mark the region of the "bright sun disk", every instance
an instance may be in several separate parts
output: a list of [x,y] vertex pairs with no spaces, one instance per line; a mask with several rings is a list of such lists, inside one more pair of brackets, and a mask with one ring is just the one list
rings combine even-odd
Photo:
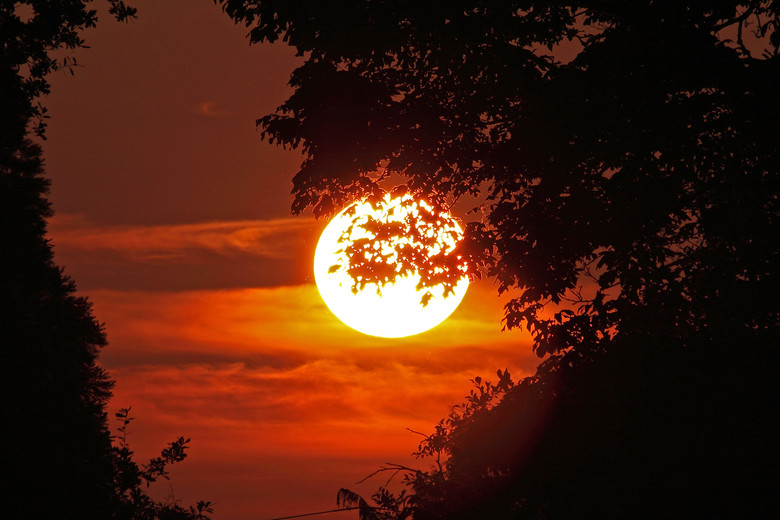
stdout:
[[[331,311],[346,325],[365,334],[390,338],[409,336],[429,330],[443,321],[456,309],[465,294],[469,281],[465,273],[456,285],[453,292],[444,298],[444,288],[441,284],[427,289],[432,295],[426,306],[421,302],[424,292],[416,289],[420,275],[396,277],[394,282],[382,286],[380,295],[375,284],[368,284],[356,293],[352,290],[354,281],[347,271],[348,261],[343,249],[348,243],[339,240],[353,226],[348,239],[375,238],[370,232],[360,226],[371,217],[384,223],[401,222],[410,214],[417,215],[420,207],[430,210],[429,206],[421,201],[409,204],[410,196],[391,198],[388,194],[376,210],[365,200],[343,210],[335,216],[322,233],[315,252],[314,265],[315,280],[320,294]],[[447,214],[438,214],[441,226],[433,231],[436,236],[436,242],[429,255],[441,250],[448,251],[455,246],[453,231],[459,241],[462,236],[462,230],[455,219]],[[383,253],[392,253],[392,245],[384,243],[374,247],[381,247]],[[328,272],[334,264],[340,267],[334,272]],[[354,208],[354,214],[347,214],[350,208]]]

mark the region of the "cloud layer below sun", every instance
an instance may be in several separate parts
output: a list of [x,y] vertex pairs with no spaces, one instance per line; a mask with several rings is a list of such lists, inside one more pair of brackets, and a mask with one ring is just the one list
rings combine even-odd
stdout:
[[[182,434],[192,438],[191,458],[174,472],[175,496],[183,501],[203,498],[216,501],[221,518],[269,517],[331,508],[340,486],[371,492],[382,482],[375,480],[359,486],[354,483],[387,461],[426,467],[427,463],[410,457],[420,439],[406,428],[427,433],[469,390],[473,376],[491,377],[497,369],[509,368],[516,378],[531,373],[537,364],[525,333],[501,333],[502,302],[488,284],[473,282],[461,306],[444,323],[423,334],[395,340],[366,336],[343,325],[326,307],[309,277],[313,249],[321,224],[310,220],[294,219],[197,223],[171,226],[94,227],[78,218],[55,219],[51,227],[58,261],[74,276],[94,304],[95,315],[105,324],[110,344],[100,358],[117,381],[112,409],[130,406],[136,419],[131,440],[141,458],[153,456],[164,444]],[[198,271],[211,282],[205,283],[192,273]],[[219,274],[235,269],[232,279]]]

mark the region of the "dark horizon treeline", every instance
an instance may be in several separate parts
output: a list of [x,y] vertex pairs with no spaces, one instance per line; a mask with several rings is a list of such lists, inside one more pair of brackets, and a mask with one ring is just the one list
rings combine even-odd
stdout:
[[[177,439],[147,464],[136,464],[126,438],[112,439],[105,410],[114,383],[96,360],[100,351],[108,343],[87,299],[76,295],[75,283],[54,263],[52,249],[46,234],[47,219],[53,214],[47,195],[49,190],[41,149],[32,139],[45,137],[45,109],[39,105],[40,96],[48,93],[47,74],[70,64],[52,58],[54,51],[83,47],[81,32],[97,23],[96,13],[83,2],[23,2],[0,0],[0,329],[3,441],[0,453],[5,477],[0,498],[3,519],[149,519],[206,520],[211,505],[203,501],[189,508],[155,501],[147,493],[147,484],[167,475],[167,466],[185,458],[186,438]],[[111,14],[121,20],[134,16],[135,11],[117,0],[109,0]],[[130,419],[125,409],[118,414],[121,433]]]

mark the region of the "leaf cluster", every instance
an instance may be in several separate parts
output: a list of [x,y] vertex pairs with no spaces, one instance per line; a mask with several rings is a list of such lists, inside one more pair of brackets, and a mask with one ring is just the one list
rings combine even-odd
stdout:
[[445,210],[415,199],[407,193],[403,185],[388,193],[380,192],[360,202],[368,204],[375,213],[355,215],[355,204],[347,209],[345,215],[351,218],[351,222],[338,241],[345,245],[337,252],[337,263],[330,267],[329,272],[345,271],[353,281],[352,289],[355,293],[374,283],[380,295],[384,286],[400,277],[420,277],[416,289],[422,293],[421,302],[425,307],[433,296],[430,288],[441,285],[444,289],[443,294],[445,298],[453,292],[456,284],[466,275],[466,267],[461,244],[462,232],[457,221]]
[[[87,46],[81,34],[84,30],[95,27],[98,19],[97,10],[88,8],[92,0],[1,0],[0,5],[0,85],[0,96],[3,100],[0,110],[0,118],[4,132],[3,141],[11,139],[17,142],[28,132],[28,126],[38,137],[44,137],[46,125],[46,109],[40,102],[40,97],[50,93],[50,85],[47,78],[52,73],[63,69],[73,72],[78,63],[72,55],[63,53]],[[126,21],[136,17],[137,9],[129,6],[122,0],[107,0],[110,14],[120,21]]]

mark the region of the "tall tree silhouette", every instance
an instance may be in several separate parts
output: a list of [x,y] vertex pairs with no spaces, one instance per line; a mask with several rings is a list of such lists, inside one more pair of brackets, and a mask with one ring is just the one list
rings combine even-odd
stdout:
[[446,430],[444,449],[452,464],[443,473],[454,485],[417,486],[417,518],[480,517],[489,503],[493,519],[522,513],[540,517],[590,515],[612,511],[637,516],[645,503],[647,515],[704,516],[708,513],[743,516],[767,512],[777,479],[761,480],[762,459],[777,461],[768,433],[777,390],[771,376],[778,336],[778,207],[780,44],[780,2],[775,0],[688,2],[674,0],[377,2],[348,0],[304,5],[272,0],[218,0],[232,19],[247,25],[251,42],[284,40],[306,57],[289,82],[296,90],[277,112],[257,120],[268,141],[302,148],[306,156],[293,181],[293,213],[312,208],[316,216],[329,214],[353,199],[375,193],[391,175],[401,176],[411,192],[445,206],[472,195],[478,220],[467,223],[464,255],[474,274],[495,278],[499,292],[514,291],[505,308],[505,326],[528,328],[538,355],[546,357],[535,376],[517,385],[493,408],[485,408]]
[[[76,295],[75,284],[55,264],[46,232],[46,219],[52,215],[40,146],[35,145],[28,135],[44,136],[46,114],[39,97],[50,92],[47,77],[51,72],[75,64],[72,58],[56,60],[52,52],[84,46],[80,31],[95,25],[97,17],[86,1],[1,1],[0,6],[0,223],[0,345],[2,349],[2,418],[4,437],[1,450],[6,479],[0,494],[3,518],[81,518],[85,519],[132,518],[204,518],[210,506],[204,502],[187,510],[175,504],[159,504],[149,498],[141,485],[166,475],[165,467],[184,458],[185,439],[179,439],[141,469],[134,463],[125,440],[113,448],[105,411],[113,382],[95,360],[100,350],[107,340],[86,299]],[[110,12],[122,21],[136,12],[119,0],[109,0]]]
[[3,446],[4,462],[11,471],[11,483],[3,487],[4,506],[13,518],[59,517],[64,512],[82,511],[85,518],[109,518],[112,474],[109,433],[106,426],[104,409],[112,383],[95,361],[99,349],[105,345],[105,337],[86,300],[76,296],[74,284],[53,264],[51,249],[45,237],[45,217],[50,215],[49,203],[42,197],[49,185],[42,177],[40,150],[26,141],[0,167],[0,242],[2,246],[0,257],[0,331],[3,347],[3,366],[4,424],[8,436]]

